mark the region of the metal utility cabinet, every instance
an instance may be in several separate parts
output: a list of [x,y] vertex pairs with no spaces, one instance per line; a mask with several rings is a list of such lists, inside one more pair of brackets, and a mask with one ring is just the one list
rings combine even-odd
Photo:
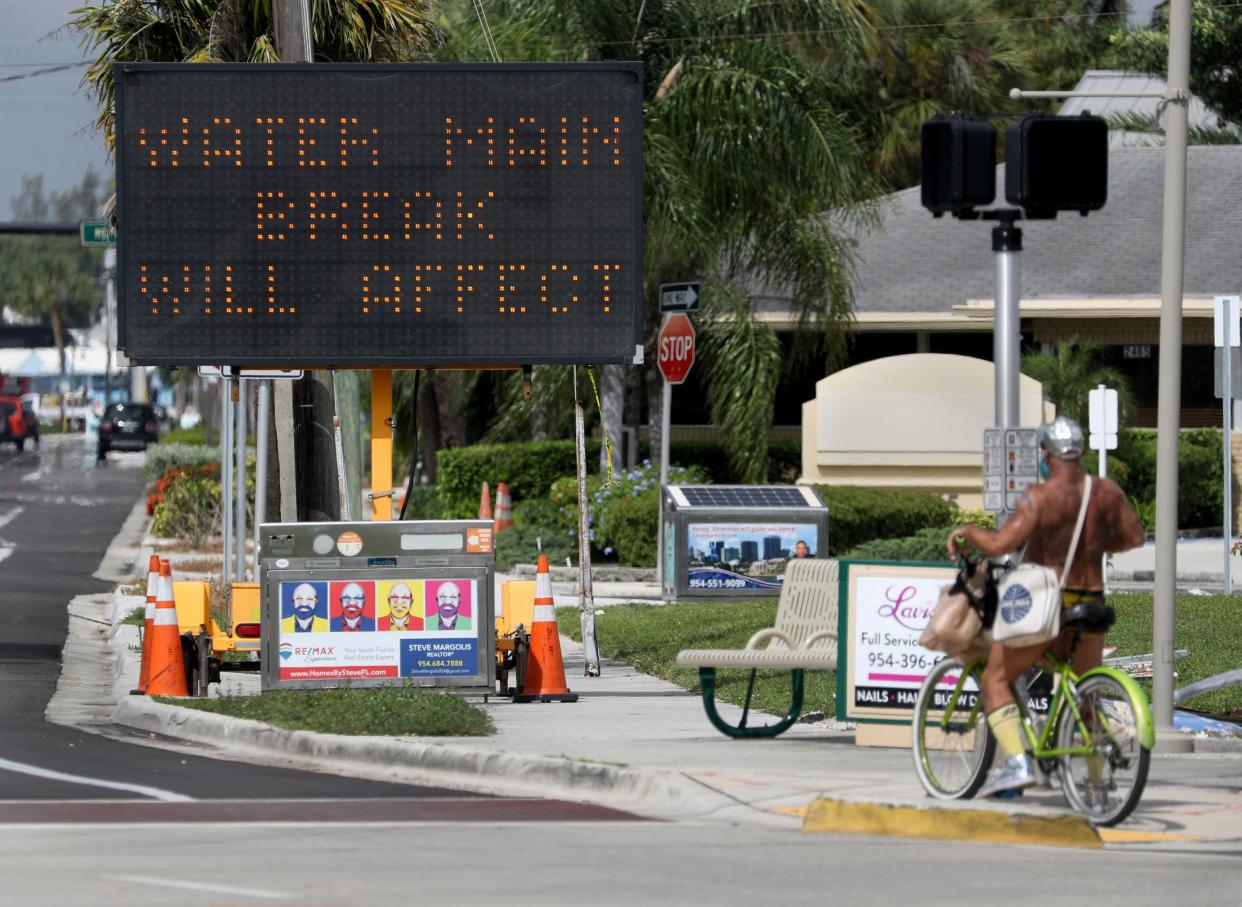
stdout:
[[780,594],[786,563],[794,558],[827,556],[828,509],[812,487],[803,486],[664,485],[661,496],[664,548],[661,554],[664,600],[688,597],[753,597]]
[[261,655],[263,689],[416,684],[491,692],[495,685],[494,564],[492,521],[265,523],[260,530]]

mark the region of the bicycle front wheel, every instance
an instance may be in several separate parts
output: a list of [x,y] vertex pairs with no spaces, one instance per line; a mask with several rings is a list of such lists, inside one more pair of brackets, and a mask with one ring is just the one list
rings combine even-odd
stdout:
[[958,659],[946,658],[936,664],[925,680],[916,700],[913,724],[913,756],[917,774],[927,794],[940,799],[971,798],[981,786],[992,760],[996,743],[987,725],[979,684],[981,669],[978,664],[971,665],[969,671]]
[[1071,806],[1094,825],[1111,826],[1123,821],[1137,805],[1144,789],[1150,762],[1150,752],[1140,745],[1138,733],[1138,710],[1147,708],[1146,703],[1133,701],[1125,687],[1115,678],[1097,674],[1084,679],[1077,687],[1077,698],[1082,721],[1077,720],[1069,707],[1061,708],[1056,731],[1057,748],[1062,749],[1092,747],[1091,755],[1064,755],[1059,758],[1063,792]]

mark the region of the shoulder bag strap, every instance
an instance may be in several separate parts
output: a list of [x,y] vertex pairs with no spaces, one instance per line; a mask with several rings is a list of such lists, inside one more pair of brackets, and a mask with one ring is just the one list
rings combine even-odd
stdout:
[[1064,588],[1064,583],[1074,559],[1088,507],[1092,481],[1091,475],[1086,475],[1084,479],[1084,486],[1082,500],[1079,511],[1076,524],[1066,559],[1060,579],[1060,585]]

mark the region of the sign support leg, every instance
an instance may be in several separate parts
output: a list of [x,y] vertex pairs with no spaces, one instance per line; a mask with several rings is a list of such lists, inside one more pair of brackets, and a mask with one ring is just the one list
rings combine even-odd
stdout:
[[253,576],[256,582],[259,578],[258,563],[259,539],[259,528],[266,518],[268,466],[268,439],[272,380],[258,380],[258,392],[255,433],[256,439],[256,467],[254,516],[253,529],[253,553],[254,561]]
[[392,519],[393,489],[392,466],[392,440],[393,432],[392,409],[392,369],[374,369],[371,375],[371,521],[388,521]]
[[247,429],[247,403],[248,379],[239,378],[235,386],[238,392],[238,398],[235,402],[236,429],[235,433],[236,463],[233,479],[236,484],[235,513],[235,540],[237,551],[234,566],[234,577],[240,581],[245,579],[246,552],[246,521]]
[[232,566],[232,515],[233,481],[233,381],[226,377],[222,377],[220,446],[222,499],[220,510],[223,554],[222,574],[224,581],[229,582],[233,579]]
[[1231,449],[1233,393],[1232,382],[1233,335],[1239,316],[1232,299],[1225,302],[1225,345],[1222,351],[1223,392],[1223,526],[1224,566],[1223,579],[1225,595],[1232,595],[1231,561],[1232,511],[1232,462]]
[[[663,488],[668,482],[668,464],[670,453],[669,433],[671,420],[670,416],[671,404],[671,384],[664,378],[662,385],[661,427],[659,481],[661,503],[664,495]],[[664,575],[665,568],[664,547],[666,543],[663,514],[661,512],[658,529],[657,568],[657,581],[662,588],[667,578]]]

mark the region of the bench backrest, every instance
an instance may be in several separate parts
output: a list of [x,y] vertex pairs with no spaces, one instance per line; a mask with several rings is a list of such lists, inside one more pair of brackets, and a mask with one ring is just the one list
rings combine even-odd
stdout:
[[[787,565],[779,600],[775,628],[789,636],[797,647],[814,633],[827,630],[836,636],[838,625],[839,581],[839,565],[836,559],[808,559],[790,559]],[[827,644],[819,641],[817,647]]]

